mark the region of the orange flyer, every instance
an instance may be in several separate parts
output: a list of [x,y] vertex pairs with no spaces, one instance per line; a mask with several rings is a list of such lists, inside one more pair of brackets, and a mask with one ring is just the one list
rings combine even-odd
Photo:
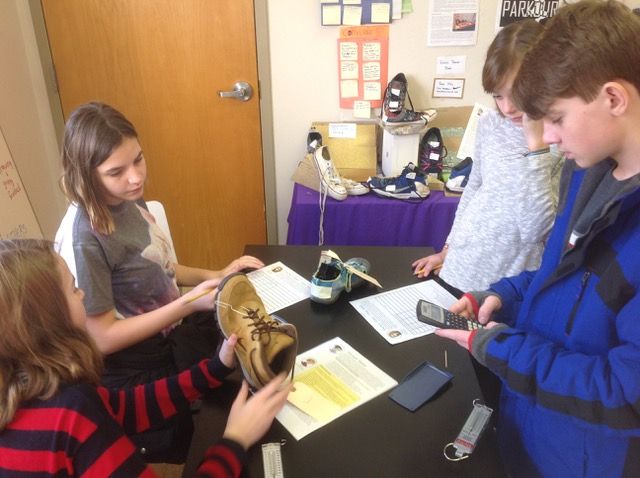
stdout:
[[338,40],[338,63],[340,103],[340,107],[346,109],[353,108],[354,101],[369,101],[372,108],[381,107],[383,94],[387,84],[388,66],[388,47],[389,25],[368,25],[353,27],[340,27],[340,36]]

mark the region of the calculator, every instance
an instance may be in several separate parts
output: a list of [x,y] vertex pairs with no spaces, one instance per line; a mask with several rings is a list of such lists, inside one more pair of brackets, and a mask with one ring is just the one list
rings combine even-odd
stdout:
[[485,327],[478,322],[453,313],[444,308],[422,299],[417,302],[417,316],[418,320],[429,325],[441,328],[466,330],[471,331]]

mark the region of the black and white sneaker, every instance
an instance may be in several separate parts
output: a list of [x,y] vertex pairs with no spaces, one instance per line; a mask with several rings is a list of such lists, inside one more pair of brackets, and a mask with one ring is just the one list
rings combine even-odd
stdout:
[[321,133],[316,130],[313,126],[308,132],[307,141],[307,149],[308,153],[314,153],[322,144],[322,137]]
[[[383,123],[395,125],[408,124],[426,124],[426,120],[421,113],[415,112],[408,91],[408,83],[404,73],[397,73],[394,77],[388,84],[385,91],[381,114]],[[406,107],[405,100],[408,100],[410,108]]]
[[436,176],[440,181],[442,178],[444,159],[448,153],[443,141],[440,129],[436,127],[433,127],[428,129],[420,141],[418,158],[420,170],[426,175],[431,175]]

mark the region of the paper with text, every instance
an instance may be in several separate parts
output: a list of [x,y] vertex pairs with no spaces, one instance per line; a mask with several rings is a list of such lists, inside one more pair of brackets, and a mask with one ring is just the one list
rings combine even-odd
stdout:
[[354,26],[361,25],[362,11],[362,7],[358,6],[349,6],[343,5],[343,11],[342,24],[347,25]]
[[310,297],[310,281],[304,278],[281,262],[277,262],[257,270],[248,273],[247,276],[253,285],[264,304],[267,312],[270,314]]
[[358,118],[369,119],[371,116],[371,105],[370,101],[354,101],[353,112],[353,117]]
[[278,421],[298,440],[397,385],[397,381],[385,373],[341,339],[336,337],[296,357],[294,381],[294,390],[289,394],[288,401],[277,416]]
[[437,57],[436,62],[436,75],[454,75],[463,76],[466,71],[466,55],[459,55],[457,56],[441,56]]
[[0,239],[14,239],[31,237],[38,238],[43,237],[38,223],[8,146],[3,133],[0,129]]
[[453,2],[445,0],[429,0],[428,19],[428,30],[427,46],[464,46],[475,45],[477,41],[479,4],[479,0],[460,0]]
[[475,158],[475,147],[476,133],[479,119],[484,113],[492,108],[483,105],[478,103],[475,103],[466,126],[464,134],[457,152],[457,159],[464,159],[467,157]]
[[432,333],[436,329],[417,320],[416,307],[419,299],[425,299],[448,309],[457,299],[434,280],[428,280],[349,302],[365,319],[379,333],[391,344],[397,344]]

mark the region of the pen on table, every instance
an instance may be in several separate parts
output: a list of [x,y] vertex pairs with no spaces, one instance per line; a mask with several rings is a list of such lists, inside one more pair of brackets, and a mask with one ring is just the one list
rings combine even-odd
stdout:
[[447,349],[445,349],[444,352],[444,367],[447,368],[448,368],[448,358]]
[[190,303],[208,294],[214,290],[215,289],[207,289],[195,296],[186,300],[185,303],[186,304]]
[[[432,271],[430,272],[434,272],[442,268],[443,264],[439,264],[441,265],[436,266],[430,270]],[[419,274],[423,273],[425,269],[423,268],[422,268],[417,271],[418,275]]]

